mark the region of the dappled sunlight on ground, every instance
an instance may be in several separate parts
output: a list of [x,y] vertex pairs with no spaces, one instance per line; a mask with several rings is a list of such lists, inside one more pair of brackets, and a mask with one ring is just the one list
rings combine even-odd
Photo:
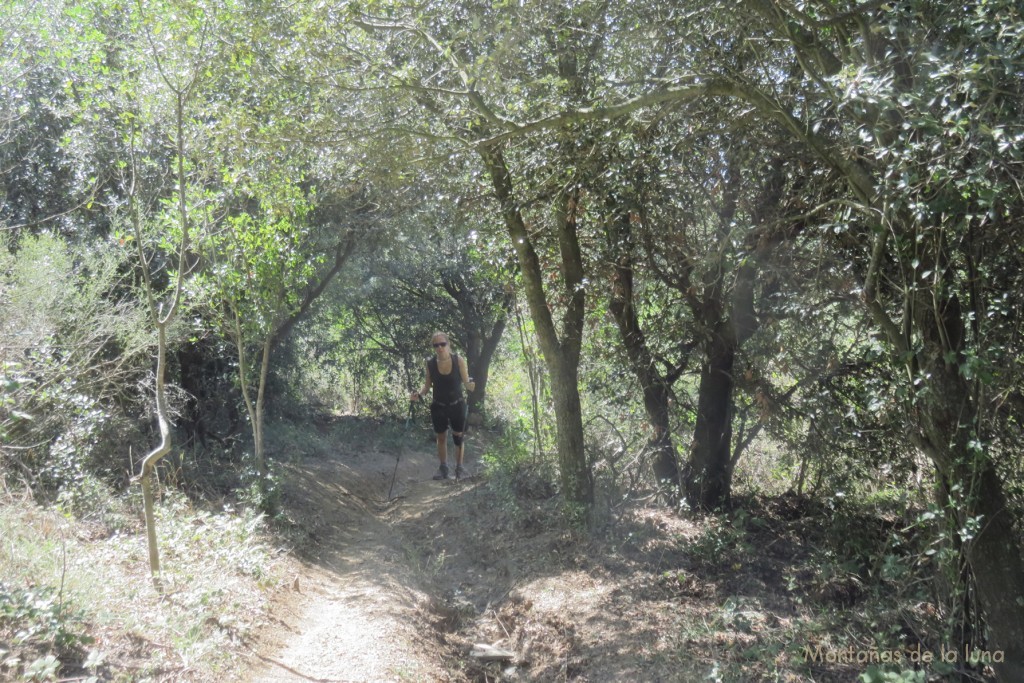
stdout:
[[[841,662],[807,662],[799,659],[803,645],[837,647],[837,625],[887,616],[888,601],[875,599],[868,607],[864,590],[852,574],[816,574],[816,542],[823,532],[817,512],[798,499],[749,500],[733,514],[689,518],[645,500],[616,506],[600,528],[577,529],[562,516],[553,489],[499,485],[482,474],[477,456],[480,443],[472,439],[466,465],[475,476],[459,482],[431,480],[436,464],[431,434],[414,430],[403,438],[378,439],[372,448],[350,452],[344,443],[331,453],[305,459],[290,466],[283,499],[297,541],[295,580],[276,597],[272,626],[260,632],[258,669],[239,673],[238,681],[568,681],[610,683],[621,681],[768,680],[823,683],[852,680],[864,669]],[[486,662],[470,656],[476,644],[488,644],[512,653],[502,662]],[[866,610],[844,613],[854,603]]]

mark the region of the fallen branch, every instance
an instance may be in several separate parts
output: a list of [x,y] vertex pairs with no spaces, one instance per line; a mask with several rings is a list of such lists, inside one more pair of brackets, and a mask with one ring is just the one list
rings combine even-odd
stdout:
[[474,644],[469,656],[484,662],[501,661],[512,661],[515,657],[515,653],[492,645],[484,644]]

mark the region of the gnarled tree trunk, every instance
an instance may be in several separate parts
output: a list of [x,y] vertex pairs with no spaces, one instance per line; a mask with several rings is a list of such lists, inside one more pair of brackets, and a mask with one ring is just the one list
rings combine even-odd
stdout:
[[502,153],[499,148],[481,148],[481,154],[501,206],[506,227],[515,249],[524,283],[530,312],[549,374],[554,402],[561,484],[564,495],[570,502],[588,504],[593,503],[593,484],[584,450],[583,426],[578,384],[578,372],[584,317],[584,296],[582,258],[576,232],[573,197],[565,194],[556,227],[560,251],[566,309],[563,317],[561,339],[558,334],[544,289],[541,264],[513,191],[512,180]]
[[[952,529],[971,529],[973,524],[980,522],[972,538],[961,538],[966,559],[976,581],[978,595],[990,635],[989,651],[1003,651],[1005,662],[994,664],[1001,680],[1024,681],[1024,559],[1013,513],[1009,507],[1001,478],[989,456],[978,441],[976,428],[978,409],[972,388],[943,347],[963,336],[959,306],[948,303],[942,309],[958,313],[931,321],[931,333],[925,334],[925,348],[916,357],[926,390],[919,394],[916,415],[919,432],[915,440],[933,462],[944,489],[951,492],[946,510]],[[963,349],[961,343],[956,350],[957,357]],[[927,318],[934,309],[929,305]]]
[[669,403],[671,386],[680,374],[682,368],[666,373],[660,372],[649,346],[634,305],[634,266],[631,250],[631,228],[629,214],[621,214],[614,221],[612,240],[615,249],[620,252],[615,260],[609,307],[618,329],[623,344],[628,365],[641,387],[644,407],[652,433],[649,445],[653,451],[652,466],[657,481],[673,488],[680,488],[680,473],[669,421]]

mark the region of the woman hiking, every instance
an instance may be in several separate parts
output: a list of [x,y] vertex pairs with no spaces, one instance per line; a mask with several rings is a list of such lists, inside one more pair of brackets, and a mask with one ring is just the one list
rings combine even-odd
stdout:
[[465,358],[451,352],[448,334],[436,331],[431,338],[434,356],[427,360],[424,383],[421,390],[412,394],[409,400],[416,401],[422,399],[432,387],[433,397],[430,407],[431,418],[436,438],[439,469],[432,479],[443,480],[450,478],[447,461],[447,435],[450,428],[455,449],[455,479],[460,479],[466,475],[463,465],[464,445],[467,411],[462,391],[463,386],[471,393],[475,388],[475,382],[469,377]]

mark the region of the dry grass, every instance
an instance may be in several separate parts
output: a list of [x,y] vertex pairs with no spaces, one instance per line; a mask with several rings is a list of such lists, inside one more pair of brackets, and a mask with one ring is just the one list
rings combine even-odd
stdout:
[[0,680],[32,680],[27,672],[33,663],[49,655],[58,657],[60,667],[37,675],[38,680],[51,675],[66,678],[96,675],[103,681],[222,681],[248,651],[247,639],[266,617],[269,596],[286,572],[287,561],[265,538],[262,519],[246,512],[224,511],[213,512],[196,509],[180,494],[171,493],[158,506],[158,525],[165,592],[159,595],[150,579],[145,534],[132,500],[111,500],[112,506],[119,509],[103,521],[71,519],[51,509],[44,509],[25,495],[6,495],[0,502],[0,573],[9,589],[0,599],[29,591],[52,591],[58,606],[42,616],[66,620],[72,647],[61,647],[44,633],[28,640],[23,637],[30,614],[0,622]]

